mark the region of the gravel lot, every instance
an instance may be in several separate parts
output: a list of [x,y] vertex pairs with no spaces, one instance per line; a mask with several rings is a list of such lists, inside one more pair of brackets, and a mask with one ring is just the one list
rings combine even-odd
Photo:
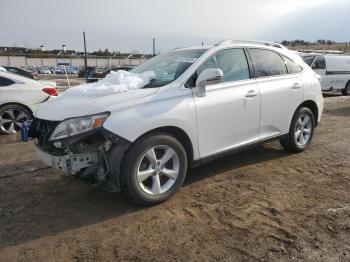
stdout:
[[322,121],[316,131],[312,145],[306,152],[294,155],[284,152],[278,143],[274,142],[226,157],[190,171],[184,186],[178,194],[167,202],[151,208],[140,208],[118,194],[110,194],[96,189],[78,179],[44,166],[34,157],[33,144],[20,143],[15,136],[0,136],[0,261],[190,261],[350,261],[350,97],[333,96],[325,99],[326,106]]

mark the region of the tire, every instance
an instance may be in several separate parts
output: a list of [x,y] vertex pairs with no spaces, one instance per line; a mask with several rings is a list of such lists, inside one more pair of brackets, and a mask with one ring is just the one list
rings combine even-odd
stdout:
[[22,124],[25,120],[31,119],[33,118],[32,114],[28,109],[23,106],[16,104],[7,104],[9,105],[1,106],[0,109],[0,133],[3,134],[8,134],[20,132]]
[[304,151],[308,147],[312,140],[313,135],[315,126],[315,120],[314,116],[312,112],[309,108],[305,107],[300,107],[296,112],[293,117],[288,135],[284,138],[280,140],[281,146],[287,151],[297,153]]
[[342,90],[342,94],[344,95],[348,95],[346,96],[350,95],[350,82],[348,82],[345,88],[345,89]]
[[181,143],[175,138],[165,133],[157,133],[142,138],[133,145],[131,147],[126,154],[123,161],[120,177],[122,190],[124,194],[138,204],[143,205],[154,205],[165,201],[174,195],[183,184],[187,170],[187,155]]

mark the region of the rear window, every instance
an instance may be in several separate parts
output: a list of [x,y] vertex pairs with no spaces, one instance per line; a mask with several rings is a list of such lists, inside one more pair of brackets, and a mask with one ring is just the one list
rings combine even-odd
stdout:
[[286,65],[284,61],[281,57],[281,56],[276,53],[272,51],[261,49],[249,49],[249,52],[252,58],[255,68],[255,77],[261,77],[274,76],[287,74],[287,70]]
[[0,77],[0,86],[9,86],[15,83],[13,80],[3,77]]

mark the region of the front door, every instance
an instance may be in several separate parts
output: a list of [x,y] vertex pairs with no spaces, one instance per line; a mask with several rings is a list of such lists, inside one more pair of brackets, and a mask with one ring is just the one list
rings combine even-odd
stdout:
[[207,86],[206,97],[199,97],[193,92],[196,107],[198,136],[200,156],[203,157],[211,156],[258,140],[259,132],[260,108],[260,94],[255,80],[251,79],[248,64],[244,50],[239,48],[233,48],[220,51],[215,54],[204,63],[198,70],[198,74],[205,69],[210,68],[220,68],[224,74],[224,78],[223,83]]

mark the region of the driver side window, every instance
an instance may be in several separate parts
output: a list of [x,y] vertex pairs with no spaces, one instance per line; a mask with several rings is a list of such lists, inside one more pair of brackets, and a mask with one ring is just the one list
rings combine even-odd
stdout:
[[198,75],[204,70],[210,68],[218,68],[222,70],[224,75],[223,82],[227,82],[243,80],[250,78],[249,68],[247,60],[243,49],[237,49],[229,49],[220,51],[207,60],[197,71]]
[[326,65],[325,58],[323,56],[320,56],[316,57],[316,58],[312,67],[314,69],[326,69]]

